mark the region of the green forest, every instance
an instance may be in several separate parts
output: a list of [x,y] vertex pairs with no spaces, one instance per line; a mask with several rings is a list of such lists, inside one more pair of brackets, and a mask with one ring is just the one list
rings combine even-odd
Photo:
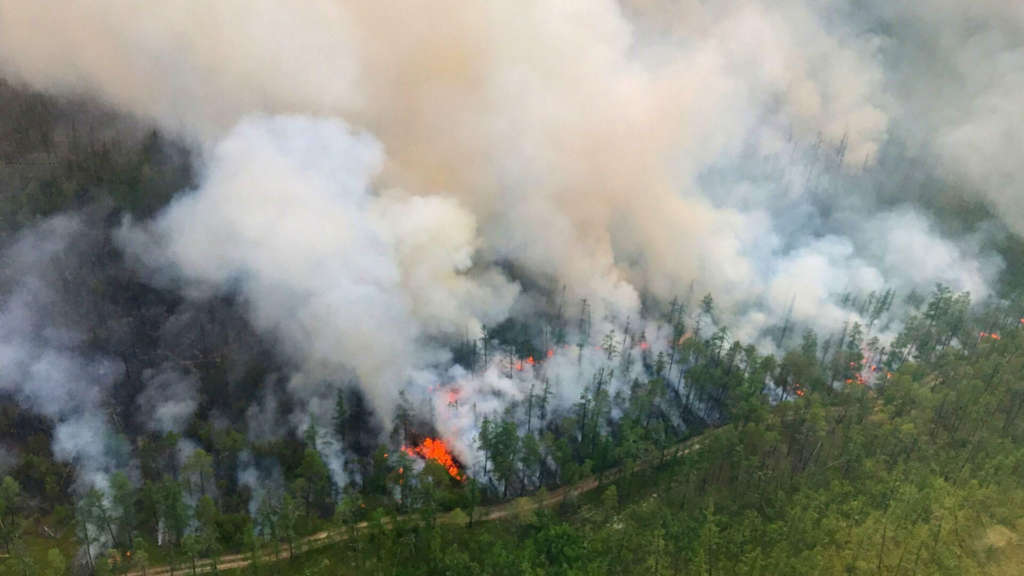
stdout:
[[[4,478],[1,505],[5,569],[12,574],[62,574],[78,546],[92,541],[114,544],[89,560],[96,574],[217,572],[220,557],[224,573],[267,574],[421,573],[444,574],[592,574],[625,573],[686,574],[936,574],[1015,573],[1024,550],[1017,541],[1024,504],[1021,482],[1024,393],[1019,377],[1024,361],[1024,324],[1011,310],[993,309],[967,315],[968,298],[939,287],[923,304],[880,364],[866,369],[881,376],[871,388],[855,380],[864,368],[862,326],[852,325],[828,353],[810,331],[780,359],[723,339],[721,333],[698,335],[653,358],[649,380],[635,381],[622,417],[606,426],[613,403],[598,376],[569,414],[541,429],[518,431],[515,418],[544,410],[543,394],[485,421],[479,444],[493,473],[486,482],[453,474],[435,460],[413,473],[411,459],[403,452],[390,459],[383,443],[366,460],[362,482],[339,493],[316,449],[317,433],[250,447],[280,459],[287,488],[248,512],[249,491],[229,483],[246,438],[234,431],[217,431],[197,418],[190,431],[202,444],[179,469],[169,455],[180,438],[172,435],[139,439],[142,484],[134,487],[122,473],[113,475],[109,500],[95,490],[74,499],[62,491],[63,469],[51,457],[44,432],[30,437],[14,475]],[[667,411],[692,414],[699,399],[710,400],[729,422],[683,436],[672,431]],[[344,397],[339,397],[333,426],[344,439],[350,424]],[[779,383],[785,400],[772,405],[764,394],[768,378]],[[614,341],[605,339],[608,371],[621,362]],[[679,393],[677,371],[684,365],[692,393]],[[678,333],[686,332],[681,305],[673,313]],[[703,312],[713,312],[713,299],[705,298]],[[8,407],[7,422],[19,416]]]

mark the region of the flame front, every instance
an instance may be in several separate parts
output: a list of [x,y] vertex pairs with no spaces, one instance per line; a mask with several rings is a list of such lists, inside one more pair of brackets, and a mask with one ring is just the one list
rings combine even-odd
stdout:
[[464,480],[463,474],[456,464],[446,444],[441,439],[427,438],[421,445],[411,448],[403,446],[402,450],[411,456],[418,457],[434,461],[442,465],[452,477],[460,480]]

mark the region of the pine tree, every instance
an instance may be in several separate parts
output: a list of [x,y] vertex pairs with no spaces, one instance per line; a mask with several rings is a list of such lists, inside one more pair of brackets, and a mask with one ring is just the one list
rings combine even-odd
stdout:
[[619,351],[616,341],[615,331],[612,329],[607,333],[602,341],[602,349],[608,360],[612,360]]
[[201,552],[211,559],[213,572],[217,572],[217,560],[221,551],[218,524],[220,514],[211,496],[205,495],[200,498],[195,508],[195,518],[197,525],[197,544]]
[[127,477],[120,471],[113,474],[111,478],[111,490],[112,512],[116,519],[117,533],[121,542],[126,542],[129,550],[135,550],[134,534],[137,524],[137,519],[135,506],[136,492]]
[[344,392],[340,389],[337,394],[333,419],[333,429],[338,439],[343,443],[347,442],[348,438],[348,413],[345,401]]
[[25,524],[21,514],[23,505],[23,494],[20,484],[10,476],[5,476],[0,484],[0,542],[7,554],[11,554],[11,547],[20,537]]

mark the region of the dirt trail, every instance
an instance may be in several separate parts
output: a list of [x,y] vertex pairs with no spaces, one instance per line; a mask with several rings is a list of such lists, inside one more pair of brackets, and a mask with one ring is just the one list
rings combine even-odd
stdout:
[[[593,475],[573,485],[564,486],[549,492],[543,502],[532,501],[528,509],[554,506],[562,502],[570,494],[579,494],[591,491],[622,476],[623,471],[621,466],[606,471],[602,479]],[[347,539],[352,531],[358,532],[366,528],[368,524],[365,520],[346,530],[322,531],[296,541],[293,545],[296,555]],[[688,440],[665,452],[664,456],[636,464],[636,471],[647,469],[665,459],[673,458],[701,448],[700,441],[713,431],[709,430],[700,436]],[[509,517],[517,512],[513,502],[478,508],[473,522],[493,521]],[[176,566],[173,572],[169,565],[155,566],[131,572],[125,576],[183,576],[191,574],[191,563],[183,562]],[[217,570],[224,570],[244,568],[252,563],[251,553],[223,555],[217,560]],[[277,552],[261,550],[259,554],[260,562],[271,562],[292,557],[287,546],[279,545]],[[196,573],[208,573],[212,571],[213,563],[207,559],[196,561]],[[450,523],[450,514],[443,514],[437,520],[442,523]]]

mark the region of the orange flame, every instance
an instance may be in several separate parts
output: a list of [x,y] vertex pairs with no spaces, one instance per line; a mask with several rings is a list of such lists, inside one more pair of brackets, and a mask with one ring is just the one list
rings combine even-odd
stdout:
[[645,341],[640,343],[640,348],[643,350],[645,350],[649,348],[649,343]]
[[547,357],[549,358],[553,357],[554,353],[554,351],[553,349],[549,349],[547,352]]
[[439,439],[430,438],[426,438],[421,445],[413,448],[403,446],[402,451],[411,456],[418,457],[434,461],[442,465],[452,477],[460,480],[464,480],[462,473],[456,464],[445,442]]

